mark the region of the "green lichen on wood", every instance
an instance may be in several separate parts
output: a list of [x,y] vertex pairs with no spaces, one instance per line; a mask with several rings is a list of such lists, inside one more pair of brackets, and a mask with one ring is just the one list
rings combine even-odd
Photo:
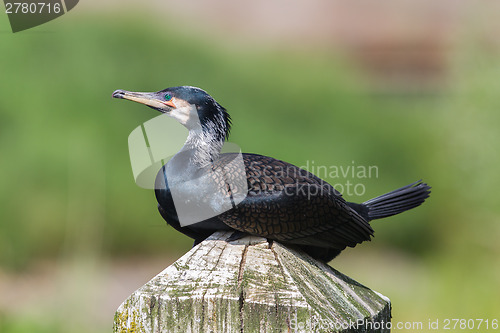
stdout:
[[189,269],[189,265],[186,263],[182,264],[177,262],[174,262],[173,264],[176,269],[180,271],[183,270]]
[[[278,244],[275,249],[282,259],[283,266],[289,271],[300,291],[315,314],[302,323],[307,327],[315,327],[314,320],[331,327],[340,327],[342,323],[349,323],[361,320],[379,320],[371,314],[374,313],[385,312],[385,319],[390,318],[390,303],[368,288],[347,277],[328,266],[318,262],[307,256],[284,247]],[[388,313],[385,311],[389,308]]]
[[146,331],[141,321],[141,317],[138,310],[133,307],[133,303],[129,299],[116,311],[114,319],[114,333],[145,333]]

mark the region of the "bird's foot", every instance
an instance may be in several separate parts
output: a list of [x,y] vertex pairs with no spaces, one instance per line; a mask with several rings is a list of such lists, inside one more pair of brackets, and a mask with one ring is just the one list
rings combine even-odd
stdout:
[[248,236],[248,234],[244,232],[238,231],[234,231],[231,236],[227,239],[227,242],[230,242],[238,240],[247,236]]

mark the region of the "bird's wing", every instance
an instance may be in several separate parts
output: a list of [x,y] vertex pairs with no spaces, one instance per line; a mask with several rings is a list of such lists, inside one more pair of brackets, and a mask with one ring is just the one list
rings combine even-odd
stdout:
[[[351,208],[347,204],[340,194],[331,185],[310,173],[291,164],[265,156],[250,154],[243,154],[248,190],[246,198],[229,211],[218,216],[225,224],[237,230],[289,243],[342,249],[348,246],[354,246],[362,241],[369,240],[373,231],[368,222]],[[232,158],[224,153],[221,157],[222,163],[225,158]]]

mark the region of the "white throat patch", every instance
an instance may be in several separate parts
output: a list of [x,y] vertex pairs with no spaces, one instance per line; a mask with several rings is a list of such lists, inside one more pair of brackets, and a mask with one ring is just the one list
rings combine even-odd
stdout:
[[200,123],[196,106],[185,101],[173,98],[172,102],[177,107],[168,112],[167,114],[189,129],[202,128]]

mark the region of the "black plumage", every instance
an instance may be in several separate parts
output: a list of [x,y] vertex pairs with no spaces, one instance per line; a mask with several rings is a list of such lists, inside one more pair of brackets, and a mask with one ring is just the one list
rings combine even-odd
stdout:
[[[253,154],[219,153],[229,134],[231,120],[226,110],[204,91],[198,88],[185,86],[170,88],[154,93],[136,93],[118,90],[113,93],[113,97],[137,101],[172,116],[189,129],[189,136],[183,149],[158,172],[155,189],[160,215],[174,228],[199,242],[217,230],[232,230],[259,236],[300,247],[317,259],[328,261],[332,259],[348,246],[353,247],[357,244],[370,239],[374,232],[369,221],[397,214],[420,205],[430,195],[430,186],[420,181],[359,204],[347,202],[331,185],[309,172],[286,162],[265,156]],[[187,224],[180,222],[177,208],[172,195],[172,189],[183,191],[185,202],[203,195],[203,189],[189,181],[201,173],[209,175],[208,182],[216,183],[221,190],[210,198],[198,198],[214,209],[214,216]],[[231,209],[221,209],[216,202],[231,199]],[[234,161],[241,156],[244,167],[238,168]],[[244,196],[237,204],[233,199]]]

